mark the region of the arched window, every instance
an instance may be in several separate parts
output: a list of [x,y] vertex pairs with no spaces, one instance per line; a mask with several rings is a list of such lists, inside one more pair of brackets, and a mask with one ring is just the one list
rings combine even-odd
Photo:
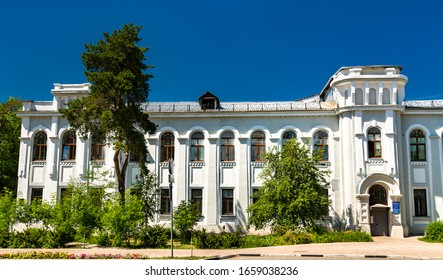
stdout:
[[317,132],[314,135],[314,142],[313,140],[314,147],[314,151],[318,151],[320,153],[322,162],[323,161],[328,161],[329,159],[328,139],[328,132],[322,130]]
[[282,145],[286,145],[284,144],[291,139],[295,139],[296,137],[296,133],[294,131],[288,130],[283,133],[282,140]]
[[377,103],[377,94],[375,89],[371,88],[369,91],[369,104],[374,105],[378,104]]
[[363,105],[364,103],[363,92],[361,88],[357,88],[355,91],[355,105]]
[[265,139],[265,133],[261,131],[256,131],[252,133],[251,142],[251,161],[264,161],[264,157],[266,148]]
[[426,161],[426,142],[425,135],[422,130],[418,129],[414,129],[410,134],[410,151],[411,161]]
[[161,138],[161,161],[164,162],[168,161],[170,159],[174,159],[174,137],[173,133],[169,132],[167,132],[163,134]]
[[382,100],[382,104],[391,104],[391,98],[389,89],[385,88],[383,88]]
[[75,160],[76,156],[76,135],[74,131],[70,130],[63,135],[62,142],[62,160]]
[[380,204],[387,205],[387,194],[385,188],[384,188],[380,185],[375,185],[370,188],[369,193],[370,197],[369,198],[370,206],[372,206],[376,204]]
[[234,138],[234,133],[230,131],[226,131],[222,133],[221,138],[221,161],[235,161],[235,153]]
[[202,132],[194,132],[191,136],[190,156],[190,160],[193,161],[204,161],[204,136]]
[[376,128],[377,127],[373,127],[368,130],[368,154],[369,158],[381,158],[382,156],[381,135],[380,129]]
[[91,160],[104,160],[105,158],[105,144],[102,143],[102,142],[92,139],[91,146]]
[[44,161],[46,160],[47,146],[47,136],[45,132],[41,131],[40,131],[35,134],[33,144],[33,161]]

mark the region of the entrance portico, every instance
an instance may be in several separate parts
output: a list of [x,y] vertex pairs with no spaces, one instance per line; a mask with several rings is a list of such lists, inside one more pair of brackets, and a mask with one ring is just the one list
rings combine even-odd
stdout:
[[373,174],[362,180],[357,189],[357,196],[359,215],[359,224],[364,231],[369,232],[374,236],[381,236],[404,237],[403,227],[401,221],[401,212],[397,213],[392,211],[393,202],[399,202],[402,196],[397,182],[394,178],[384,174]]

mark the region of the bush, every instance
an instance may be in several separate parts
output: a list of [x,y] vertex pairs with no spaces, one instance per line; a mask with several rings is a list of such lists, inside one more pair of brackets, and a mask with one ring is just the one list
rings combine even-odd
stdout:
[[146,248],[165,248],[167,245],[170,235],[170,229],[164,227],[160,225],[155,225],[153,226],[148,226],[141,229],[138,237],[140,241],[140,246]]
[[202,249],[216,249],[235,248],[239,248],[241,244],[241,239],[243,236],[243,234],[239,232],[235,232],[231,233],[227,232],[216,233],[212,232],[208,233],[205,229],[201,230],[195,231],[193,237],[193,241],[196,247]]
[[429,224],[425,232],[425,238],[423,238],[424,240],[429,241],[443,242],[443,221],[437,221]]
[[240,243],[240,248],[248,248],[265,247],[274,246],[276,243],[276,236],[272,235],[258,236],[260,235],[246,235],[241,238]]

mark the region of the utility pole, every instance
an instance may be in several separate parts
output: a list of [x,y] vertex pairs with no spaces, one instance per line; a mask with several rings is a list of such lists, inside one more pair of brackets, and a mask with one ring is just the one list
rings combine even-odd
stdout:
[[171,229],[170,233],[171,249],[171,258],[173,258],[174,257],[173,252],[173,195],[172,193],[173,189],[174,177],[173,173],[174,169],[174,162],[172,158],[170,158],[169,161],[169,191],[170,207],[170,211]]

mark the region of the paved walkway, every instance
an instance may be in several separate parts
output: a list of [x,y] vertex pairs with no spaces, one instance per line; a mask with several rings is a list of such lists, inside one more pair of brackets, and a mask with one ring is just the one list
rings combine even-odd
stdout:
[[[349,258],[353,259],[366,258],[417,259],[436,259],[443,260],[443,243],[430,243],[419,241],[417,237],[396,238],[388,237],[374,237],[374,242],[329,243],[323,244],[300,244],[296,245],[241,249],[215,250],[208,250],[196,249],[192,250],[192,255],[209,258],[213,257],[222,259],[234,256],[247,255],[278,258],[279,257],[283,258],[324,257],[330,259],[338,259]],[[13,252],[46,251],[53,251],[66,252],[72,254],[137,254],[147,255],[152,258],[171,257],[171,249],[137,249],[103,248],[41,249],[8,249],[0,248],[0,253]],[[191,256],[191,249],[174,249],[174,257],[187,257]]]

